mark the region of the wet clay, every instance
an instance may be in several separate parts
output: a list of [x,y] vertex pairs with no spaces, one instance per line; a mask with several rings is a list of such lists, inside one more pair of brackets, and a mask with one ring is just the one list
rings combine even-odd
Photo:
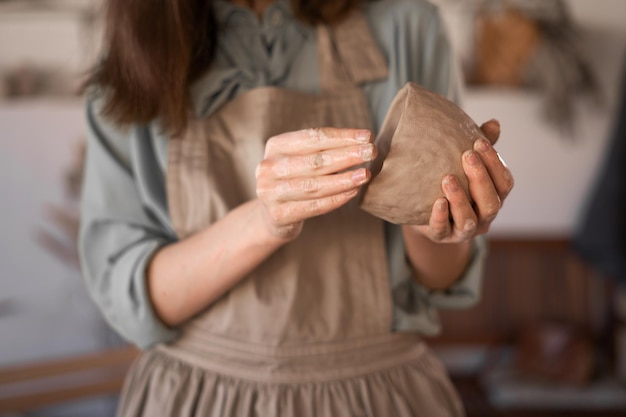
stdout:
[[379,152],[377,159],[370,164],[373,177],[370,183],[361,190],[360,203],[362,209],[378,217],[395,224],[428,224],[433,204],[437,199],[444,196],[440,186],[446,174],[455,174],[465,192],[469,196],[468,181],[462,167],[462,153],[473,148],[473,142],[479,138],[487,139],[477,124],[453,102],[438,94],[425,89],[413,83],[408,83],[398,92],[391,105],[375,142]]

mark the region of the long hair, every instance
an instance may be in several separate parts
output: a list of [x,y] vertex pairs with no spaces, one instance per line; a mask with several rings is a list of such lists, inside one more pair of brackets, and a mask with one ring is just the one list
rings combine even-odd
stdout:
[[[179,132],[186,127],[190,106],[189,85],[208,69],[214,56],[217,40],[217,28],[211,0],[107,0],[105,14],[104,50],[102,60],[93,70],[87,82],[105,91],[104,115],[121,125],[136,123],[145,123],[157,118],[168,132]],[[345,17],[362,0],[291,0],[293,10],[298,19],[308,24],[333,24]]]

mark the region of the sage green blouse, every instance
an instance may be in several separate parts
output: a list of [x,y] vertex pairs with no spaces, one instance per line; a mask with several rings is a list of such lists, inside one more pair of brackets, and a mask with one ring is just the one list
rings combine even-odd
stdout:
[[[83,270],[89,292],[112,327],[128,340],[141,348],[174,340],[179,332],[163,324],[155,314],[148,294],[145,274],[147,262],[158,249],[177,240],[169,218],[164,180],[166,171],[168,138],[160,131],[157,121],[123,130],[101,116],[102,99],[92,95],[87,104],[88,142],[83,197],[80,247]],[[194,110],[198,116],[208,117],[225,102],[255,87],[270,85],[314,93],[319,91],[315,29],[295,20],[287,0],[277,0],[260,20],[250,11],[223,0],[217,0],[214,5],[220,29],[217,55],[210,71],[191,87]],[[388,62],[389,74],[387,79],[363,85],[375,126],[380,126],[393,97],[406,82],[413,81],[454,100],[458,99],[458,80],[449,44],[437,8],[424,0],[381,0],[366,3],[363,7],[373,34]],[[466,307],[478,302],[486,247],[483,238],[475,239],[473,257],[463,277],[447,291],[429,291],[415,282],[406,260],[400,227],[386,224],[386,239],[394,311],[393,330],[436,334],[440,327],[436,309]]]

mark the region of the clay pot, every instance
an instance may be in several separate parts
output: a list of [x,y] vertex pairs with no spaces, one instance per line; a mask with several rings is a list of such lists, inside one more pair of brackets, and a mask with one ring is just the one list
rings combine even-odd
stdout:
[[380,155],[370,165],[373,177],[368,186],[363,188],[360,198],[360,204],[362,209],[378,217],[395,224],[428,224],[433,203],[439,198],[444,196],[440,186],[446,174],[455,174],[469,197],[468,181],[462,167],[462,154],[466,151],[472,149],[474,141],[479,138],[486,138],[476,123],[454,103],[440,95],[425,89],[413,83],[408,83],[398,92],[391,105],[375,142]]

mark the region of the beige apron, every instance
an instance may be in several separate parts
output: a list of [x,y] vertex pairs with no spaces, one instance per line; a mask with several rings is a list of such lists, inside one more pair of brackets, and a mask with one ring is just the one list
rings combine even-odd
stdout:
[[[119,416],[350,416],[354,415],[397,416],[461,416],[462,409],[441,365],[428,352],[416,334],[396,334],[391,331],[392,310],[383,222],[357,208],[356,200],[329,214],[307,220],[300,237],[281,248],[203,313],[184,326],[180,340],[145,353],[128,376],[121,402]],[[386,77],[386,65],[371,36],[364,16],[357,13],[336,28],[318,27],[318,48],[321,94],[313,95],[271,87],[256,88],[231,101],[206,120],[193,121],[182,139],[170,139],[167,181],[170,215],[180,239],[212,224],[243,203],[255,198],[255,168],[263,158],[266,139],[276,134],[312,127],[372,128],[368,104],[358,84]]]

